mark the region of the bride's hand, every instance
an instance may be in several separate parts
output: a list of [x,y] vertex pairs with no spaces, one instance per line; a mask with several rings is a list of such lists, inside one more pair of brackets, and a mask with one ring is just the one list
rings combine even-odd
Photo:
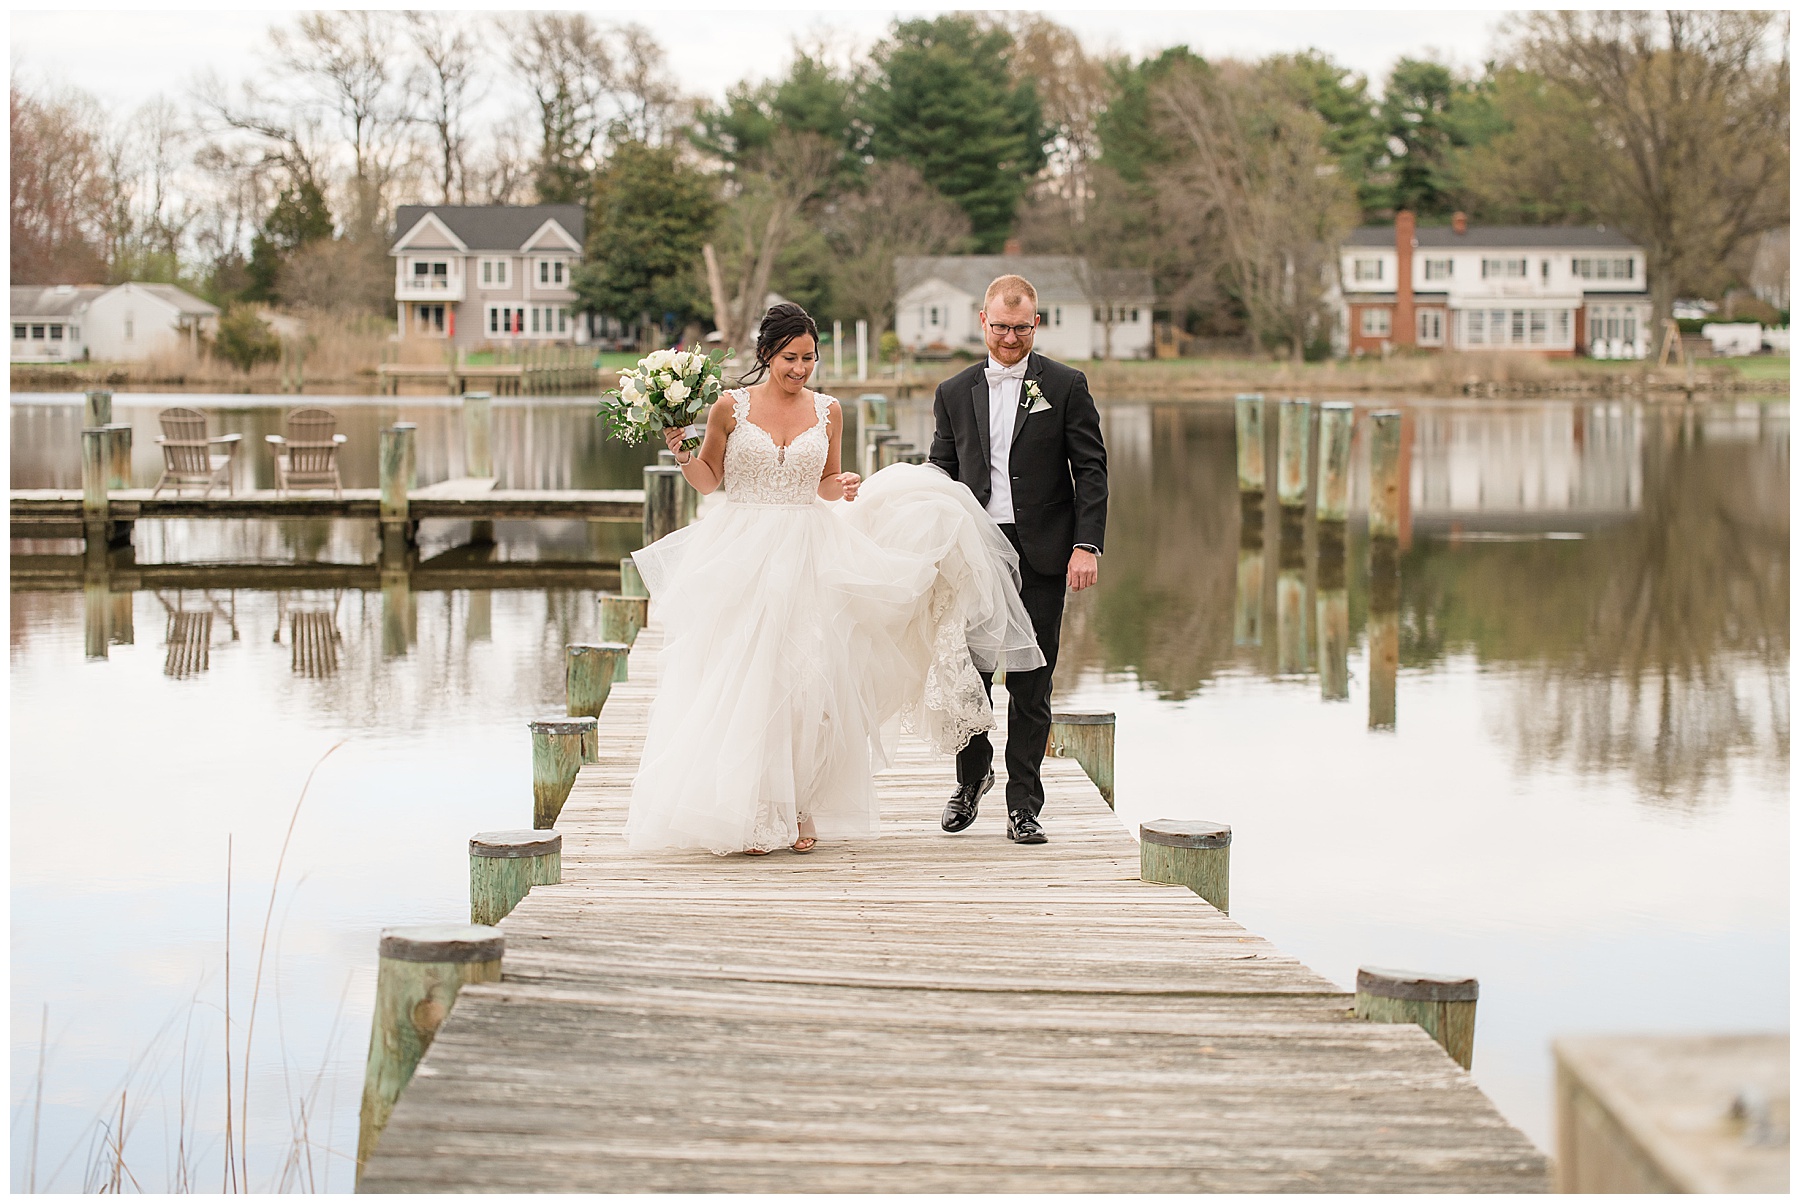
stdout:
[[857,474],[852,472],[839,473],[837,479],[842,489],[842,495],[844,502],[852,501],[856,498],[862,478]]
[[686,436],[684,427],[666,427],[663,432],[668,449],[679,457],[681,453],[681,445]]

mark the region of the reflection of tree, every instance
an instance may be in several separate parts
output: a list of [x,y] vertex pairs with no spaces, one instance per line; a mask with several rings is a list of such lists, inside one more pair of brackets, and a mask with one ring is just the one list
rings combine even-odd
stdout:
[[[1787,759],[1788,567],[1787,464],[1773,441],[1708,445],[1680,438],[1674,420],[1648,419],[1641,509],[1628,521],[1593,533],[1586,541],[1463,546],[1425,545],[1408,558],[1403,579],[1407,663],[1427,662],[1447,648],[1471,647],[1484,662],[1525,665],[1510,723],[1521,757],[1528,763],[1570,759],[1581,771],[1630,770],[1646,794],[1689,798],[1765,739],[1780,762]],[[1758,734],[1766,721],[1773,739]]]

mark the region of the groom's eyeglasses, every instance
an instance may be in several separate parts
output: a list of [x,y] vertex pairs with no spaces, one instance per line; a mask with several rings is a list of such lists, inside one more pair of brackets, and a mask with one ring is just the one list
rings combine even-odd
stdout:
[[1036,323],[1019,325],[989,324],[989,330],[998,338],[1004,338],[1009,335],[1022,340],[1031,334],[1036,329]]

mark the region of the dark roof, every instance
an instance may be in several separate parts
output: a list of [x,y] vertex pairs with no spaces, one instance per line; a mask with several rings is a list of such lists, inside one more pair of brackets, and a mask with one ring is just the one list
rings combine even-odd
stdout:
[[395,244],[428,213],[434,213],[471,250],[518,250],[548,220],[554,220],[580,244],[585,244],[585,209],[577,204],[518,206],[485,205],[479,206],[404,205],[396,208]]
[[[1637,244],[1617,231],[1595,226],[1471,226],[1460,236],[1450,227],[1418,227],[1415,232],[1416,246],[1421,249],[1467,248],[1637,248]],[[1357,227],[1345,240],[1345,246],[1393,248],[1395,235],[1393,225]]]
[[10,314],[13,319],[36,317],[69,317],[108,289],[104,286],[65,286],[11,286]]

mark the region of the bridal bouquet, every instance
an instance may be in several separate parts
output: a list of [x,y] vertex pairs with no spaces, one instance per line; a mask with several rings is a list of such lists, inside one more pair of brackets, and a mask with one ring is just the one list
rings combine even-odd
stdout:
[[723,362],[733,353],[727,350],[715,359],[697,350],[663,349],[642,358],[635,368],[621,372],[619,387],[602,395],[599,417],[606,421],[612,435],[632,444],[659,438],[664,428],[686,427],[682,450],[693,450],[701,441],[693,422],[723,391]]

